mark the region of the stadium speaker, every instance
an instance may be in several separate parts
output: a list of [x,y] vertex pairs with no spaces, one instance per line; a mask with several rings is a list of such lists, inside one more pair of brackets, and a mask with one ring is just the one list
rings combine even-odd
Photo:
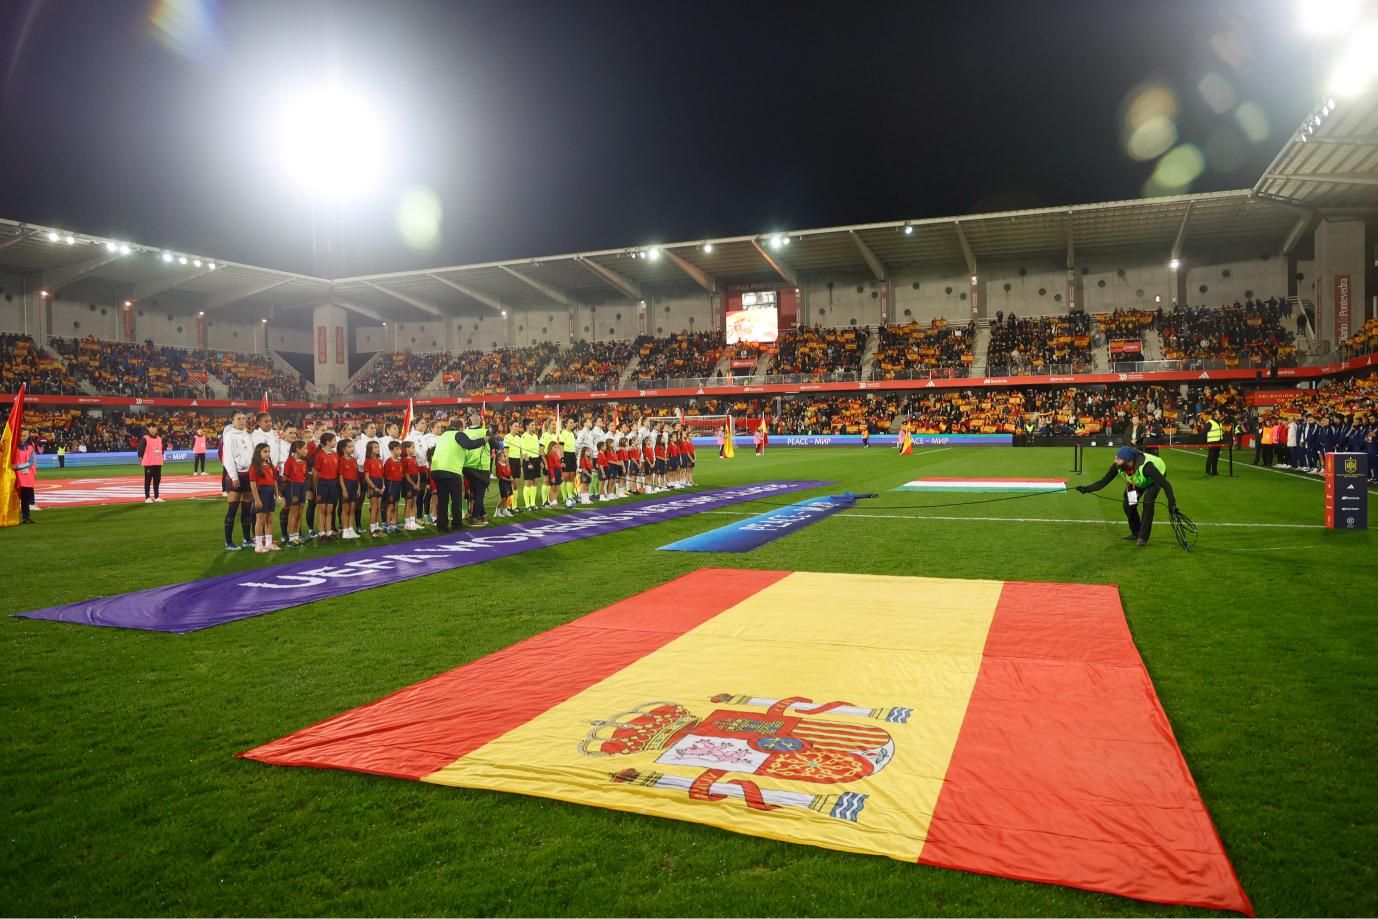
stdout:
[[1142,299],[1144,297],[1144,293],[1143,289],[1136,289],[1136,298]]
[[1003,285],[1003,290],[1008,293],[1012,290],[1012,284],[1009,282],[1005,282]]
[[664,308],[664,313],[668,315],[671,311],[671,307],[667,305]]
[[1208,292],[1208,286],[1203,284],[1199,286],[1199,291],[1202,295]]
[[1046,296],[1047,291],[1046,288],[1039,288],[1038,293],[1039,296]]
[[1126,277],[1126,272],[1124,268],[1120,268],[1116,270],[1116,276],[1122,279]]
[[832,290],[834,287],[834,282],[830,280],[826,284],[827,289]]
[[858,285],[856,288],[856,292],[859,293],[863,293],[864,291],[864,285]]
[[80,329],[80,322],[78,321],[74,321],[73,324],[73,329]]
[[657,335],[663,334],[663,327],[657,327],[656,331]]
[[1082,275],[1085,276],[1089,274],[1089,266],[1082,266],[1080,270]]
[[589,326],[584,326],[583,328],[583,332],[587,334],[591,331]]
[[1058,293],[1054,295],[1055,302],[1062,302],[1062,294]]
[[1028,273],[1027,269],[1023,267],[1018,269],[1018,273],[1020,277],[1025,277]]
[[1104,288],[1106,285],[1106,281],[1103,279],[1099,279],[1096,285],[1100,288]]
[[524,325],[520,325],[517,330],[519,333],[524,331]]
[[950,296],[953,292],[953,288],[949,286],[945,288],[945,294]]
[[903,312],[904,316],[908,317],[912,316],[912,310],[907,308]]
[[[177,333],[179,334],[183,333],[184,330],[182,326],[178,326],[176,329]],[[286,343],[284,342],[279,342],[282,343]]]
[[94,303],[88,305],[88,311],[93,312],[97,311],[97,307]]
[[920,282],[916,281],[912,283],[912,289],[917,290],[920,288]]
[[101,308],[99,312],[101,316],[106,316],[108,312],[106,308]]
[[857,324],[857,319],[854,317],[849,320],[849,324],[852,326],[856,326],[858,323]]
[[548,327],[542,327],[541,332],[543,334],[548,334]]
[[1227,279],[1231,277],[1231,268],[1224,268],[1221,273],[1222,278],[1226,278]]
[[968,296],[966,292],[959,293],[959,300],[964,301],[966,300]]
[[1247,299],[1252,299],[1254,295],[1254,290],[1246,290],[1245,295]]
[[879,295],[879,291],[872,291],[871,295],[872,299],[878,299]]
[[1305,280],[1305,274],[1302,272],[1298,272],[1296,276],[1296,280],[1300,282]]
[[615,313],[615,318],[618,322],[619,321],[623,318],[621,313],[617,313],[616,315]]

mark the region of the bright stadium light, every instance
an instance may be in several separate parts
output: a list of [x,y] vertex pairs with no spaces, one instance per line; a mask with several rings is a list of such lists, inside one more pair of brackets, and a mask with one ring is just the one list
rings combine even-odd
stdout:
[[161,257],[162,261],[166,263],[170,263],[173,259],[172,253],[166,252],[162,252]]
[[1180,268],[1180,259],[1174,258],[1169,261],[1169,266],[1170,270],[1175,271]]
[[501,316],[502,318],[506,318],[508,314],[506,310],[504,309],[499,312],[501,312]]
[[124,300],[124,307],[129,308],[133,306],[133,300]]
[[202,266],[202,261],[199,259],[194,259],[193,262],[194,267],[198,267],[198,268]]
[[1337,35],[1348,29],[1358,19],[1364,0],[1301,0],[1298,6],[1298,24],[1303,33],[1312,37],[1321,37]]
[[904,230],[904,235],[912,235],[914,231],[913,225],[905,225]]
[[126,255],[130,254],[131,248],[126,244],[119,244],[118,250],[120,255]]
[[117,251],[117,247],[115,243],[111,242],[106,242],[105,247],[108,252],[114,253]]
[[67,235],[64,240],[66,244],[70,246],[75,244],[77,239],[72,235]]
[[212,271],[216,270],[217,266],[215,262],[209,262],[207,268]]
[[703,247],[703,252],[706,254],[712,254],[714,246],[710,243],[706,243]]
[[649,249],[647,253],[647,257],[652,260],[657,260],[660,255],[660,250],[654,247]]
[[292,181],[318,199],[338,201],[359,196],[375,182],[384,164],[386,131],[377,105],[361,92],[336,84],[329,84],[304,91],[288,98],[276,114],[273,133],[276,155]]
[[48,240],[55,243],[59,241],[60,237],[58,233],[51,230],[47,235]]
[[202,311],[198,311],[198,317],[204,317],[206,312]]
[[1365,92],[1378,76],[1378,30],[1378,21],[1369,21],[1352,32],[1331,73],[1327,90],[1331,95],[1346,98],[1353,98]]
[[779,249],[782,244],[782,237],[779,235],[775,235],[770,238],[770,244],[772,248]]
[[790,243],[790,238],[786,236],[782,238],[782,241],[783,245],[789,245]]
[[184,255],[178,258],[179,264],[184,265],[188,264],[188,260]]
[[45,289],[39,291],[40,299],[47,299],[49,296],[49,292]]

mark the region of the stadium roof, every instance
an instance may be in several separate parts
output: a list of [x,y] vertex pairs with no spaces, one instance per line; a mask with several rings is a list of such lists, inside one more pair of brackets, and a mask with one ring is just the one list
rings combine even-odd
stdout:
[[1322,211],[1378,208],[1378,92],[1363,97],[1338,103],[1329,99],[1309,115],[1279,153],[1255,186],[1254,191],[1259,197]]
[[332,280],[217,260],[187,254],[0,219],[0,271],[19,273],[54,291],[85,276],[126,286],[128,299],[140,300],[170,291],[197,295],[207,309],[248,316],[271,315],[291,326],[293,309],[331,301],[375,320],[463,316],[562,304],[595,305],[622,297],[642,300],[650,295],[723,290],[726,282],[777,281],[799,285],[804,278],[865,271],[880,280],[899,270],[959,274],[1018,264],[1046,268],[1079,266],[1088,257],[1158,253],[1165,259],[1205,253],[1239,257],[1293,253],[1318,216],[1329,213],[1378,213],[1378,98],[1322,105],[1284,147],[1254,189],[937,218],[927,218],[670,243],[343,278]]

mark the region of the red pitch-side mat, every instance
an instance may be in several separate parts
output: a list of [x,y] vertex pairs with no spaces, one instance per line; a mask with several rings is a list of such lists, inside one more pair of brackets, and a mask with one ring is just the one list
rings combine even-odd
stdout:
[[[141,502],[144,500],[142,477],[122,477],[67,479],[44,479],[40,477],[37,482],[35,498],[40,507],[74,507]],[[199,477],[185,475],[181,476],[163,476],[159,494],[166,500],[218,496],[222,495],[219,475]]]
[[506,791],[707,824],[756,836],[1155,901],[1252,913],[1178,746],[1125,622],[1116,587],[769,571],[703,569],[242,755],[265,763],[343,769],[456,786]]

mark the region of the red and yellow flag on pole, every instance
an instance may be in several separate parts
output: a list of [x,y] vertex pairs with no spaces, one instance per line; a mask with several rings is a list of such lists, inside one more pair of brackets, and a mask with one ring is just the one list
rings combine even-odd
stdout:
[[20,497],[17,483],[17,475],[14,468],[18,461],[20,434],[23,424],[23,406],[26,389],[25,385],[21,385],[10,411],[3,434],[0,438],[0,456],[3,460],[3,466],[0,470],[0,527],[19,525],[21,517]]
[[744,834],[1161,902],[1253,912],[1226,856],[1127,627],[1116,587],[770,571],[703,569],[242,755],[267,763],[344,769],[462,787],[506,791],[707,824]]

